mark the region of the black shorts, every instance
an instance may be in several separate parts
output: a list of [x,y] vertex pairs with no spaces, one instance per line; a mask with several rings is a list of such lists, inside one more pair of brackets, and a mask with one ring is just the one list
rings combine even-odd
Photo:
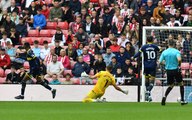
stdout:
[[147,77],[151,76],[154,77],[156,76],[156,67],[155,69],[153,68],[144,68],[144,75]]
[[40,68],[36,67],[38,68],[32,68],[30,69],[30,73],[29,74],[33,76],[35,78],[39,77],[40,76],[41,76]]
[[177,70],[167,70],[167,81],[168,85],[171,85],[175,83],[175,82],[178,83],[182,82],[183,80],[181,72],[179,69],[175,69]]

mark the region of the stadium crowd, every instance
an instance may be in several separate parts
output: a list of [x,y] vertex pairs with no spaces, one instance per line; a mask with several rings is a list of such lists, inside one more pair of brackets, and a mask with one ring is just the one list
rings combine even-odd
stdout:
[[[81,73],[85,72],[88,74],[95,74],[102,70],[105,70],[106,66],[111,65],[113,68],[112,73],[117,79],[117,84],[136,85],[138,81],[134,78],[138,78],[138,63],[131,60],[132,56],[137,53],[142,42],[142,26],[166,26],[170,27],[177,26],[185,26],[192,27],[192,1],[190,0],[109,0],[0,0],[0,44],[1,48],[0,53],[0,83],[18,83],[23,70],[24,71],[30,67],[26,61],[26,57],[22,46],[25,42],[29,42],[35,55],[41,59],[41,71],[50,84],[80,84]],[[176,47],[183,52],[186,62],[190,65],[192,53],[192,48],[191,33],[183,34],[170,34],[164,39],[174,39],[176,42]],[[187,72],[185,70],[184,76],[192,71],[192,64],[191,67]],[[19,74],[17,69],[24,63],[24,68],[19,69]],[[92,85],[97,81],[94,79]],[[88,82],[83,81],[83,85]],[[123,78],[132,78],[128,80]]]

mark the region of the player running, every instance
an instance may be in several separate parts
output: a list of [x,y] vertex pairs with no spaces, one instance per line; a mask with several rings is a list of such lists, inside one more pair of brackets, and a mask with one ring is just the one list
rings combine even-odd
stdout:
[[101,71],[95,75],[93,76],[89,76],[89,78],[93,79],[98,78],[98,80],[95,86],[90,92],[83,100],[83,102],[100,102],[100,98],[104,95],[106,89],[109,85],[113,85],[115,89],[122,92],[123,93],[127,95],[128,94],[128,90],[123,90],[115,84],[115,80],[114,76],[110,73],[112,71],[112,67],[111,66],[107,66],[106,69],[106,71]]
[[25,72],[22,78],[21,82],[22,86],[21,91],[21,95],[15,97],[15,99],[24,99],[24,94],[26,85],[26,81],[30,79],[36,79],[37,83],[41,84],[43,86],[52,92],[52,97],[55,98],[56,94],[56,89],[52,89],[45,81],[43,78],[43,77],[40,72],[40,63],[39,58],[36,57],[31,49],[30,45],[29,43],[25,43],[24,46],[25,51],[26,49],[26,56],[27,60],[29,63],[30,68],[30,72],[28,73],[29,72]]
[[157,60],[157,54],[160,50],[160,48],[154,44],[153,43],[153,38],[154,37],[150,36],[148,37],[147,38],[147,44],[141,47],[138,53],[134,55],[134,57],[132,59],[139,57],[142,52],[143,52],[144,60],[144,73],[146,81],[146,87],[145,100],[149,102],[153,101],[152,100],[151,93],[152,87],[153,89],[156,74]]

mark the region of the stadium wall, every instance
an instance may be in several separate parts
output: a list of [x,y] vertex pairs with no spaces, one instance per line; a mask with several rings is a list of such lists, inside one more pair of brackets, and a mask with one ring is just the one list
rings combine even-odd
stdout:
[[[73,101],[71,102],[81,101],[88,93],[93,87],[92,85],[52,85],[52,87],[57,89],[57,95],[55,99],[52,99],[52,95],[50,91],[46,90],[46,89],[39,85],[27,85],[25,93],[25,97],[24,101]],[[106,101],[115,102],[136,102],[137,100],[137,86],[121,86],[122,89],[129,89],[129,94],[128,96],[115,90],[111,85],[106,91],[106,94],[103,96],[108,100]],[[4,85],[0,85],[0,101],[22,101],[20,100],[15,100],[14,97],[20,94],[20,91],[21,85],[10,85],[2,84]],[[156,102],[160,102],[162,97],[163,88],[161,87],[155,86],[153,90],[152,91],[153,101]],[[167,100],[169,102],[176,102],[178,97],[180,96],[178,87],[175,87],[170,95]],[[165,89],[167,87],[164,87],[164,91]]]

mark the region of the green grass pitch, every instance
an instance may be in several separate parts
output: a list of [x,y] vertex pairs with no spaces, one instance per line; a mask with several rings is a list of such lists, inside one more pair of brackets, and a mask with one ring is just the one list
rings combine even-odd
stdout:
[[192,105],[190,104],[183,106],[177,103],[167,103],[166,106],[161,106],[160,103],[115,103],[111,102],[105,103],[90,103],[70,102],[0,102],[0,120],[190,120],[192,117]]

